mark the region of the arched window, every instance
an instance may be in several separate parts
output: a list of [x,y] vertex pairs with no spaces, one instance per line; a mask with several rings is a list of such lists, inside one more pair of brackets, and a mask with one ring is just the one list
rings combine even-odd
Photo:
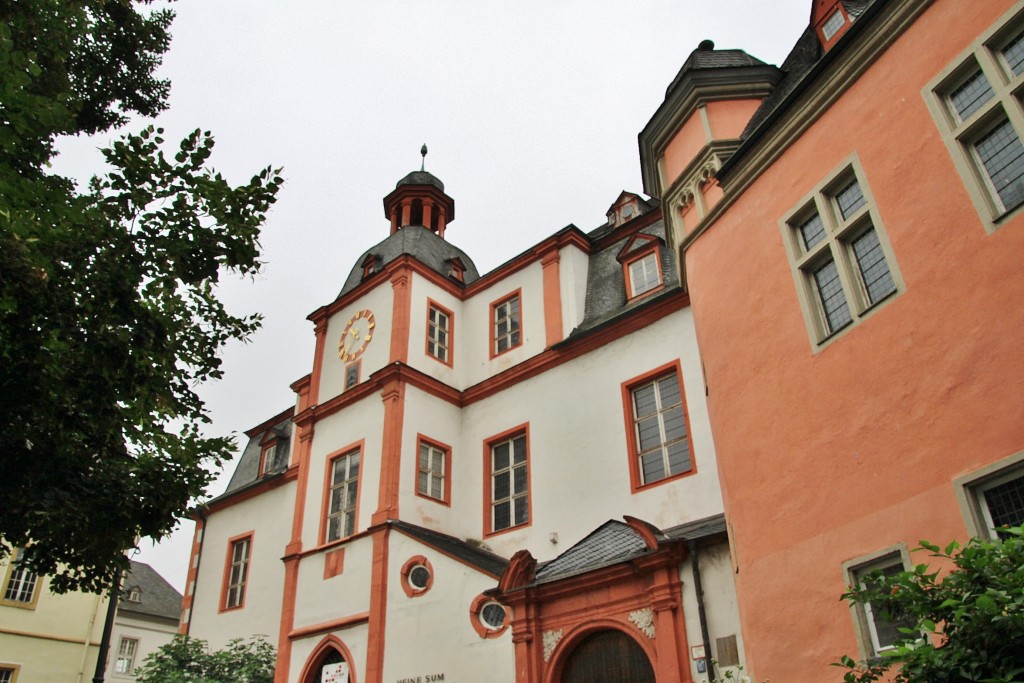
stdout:
[[561,683],[655,683],[654,671],[648,657],[638,643],[621,631],[613,630],[602,630],[589,635],[568,654],[562,670]]
[[[350,670],[350,656],[347,649],[335,636],[328,636],[317,646],[307,662],[300,678],[301,683],[321,683],[325,681],[346,680],[350,683],[355,683],[354,672]],[[346,664],[347,679],[339,669],[339,665]]]

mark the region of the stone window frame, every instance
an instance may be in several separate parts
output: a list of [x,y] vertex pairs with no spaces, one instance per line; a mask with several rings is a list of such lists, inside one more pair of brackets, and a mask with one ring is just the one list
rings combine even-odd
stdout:
[[[837,165],[778,222],[811,346],[816,353],[858,326],[877,311],[901,295],[906,289],[894,253],[859,156],[855,152]],[[875,234],[894,286],[893,290],[872,302],[863,280],[863,274],[852,247],[853,243],[871,231]],[[832,330],[829,325],[823,303],[813,275],[831,260],[835,264],[851,320]],[[857,182],[864,200],[863,204],[847,217],[842,216],[835,197],[853,182]],[[824,226],[824,239],[808,250],[803,244],[800,227],[816,213]]]
[[955,494],[966,524],[969,536],[987,538],[991,539],[995,537],[995,530],[985,507],[984,496],[985,491],[993,487],[1024,476],[1024,451],[1020,451],[965,475],[955,478],[953,482]]
[[[978,155],[975,144],[1004,121],[1009,122],[1020,141],[1024,145],[1024,71],[1014,76],[1002,53],[1009,42],[1024,32],[1024,3],[1018,1],[1012,9],[1002,15],[990,28],[980,35],[941,72],[922,89],[922,95],[986,232],[991,234],[1024,209],[1024,200],[1009,208],[1005,207]],[[979,71],[986,77],[995,94],[962,122],[948,99],[950,94]]]
[[[900,542],[871,553],[848,560],[842,564],[843,577],[846,586],[853,586],[859,584],[864,576],[874,570],[901,565],[905,572],[913,567],[906,543]],[[860,658],[866,660],[875,658],[890,647],[879,647],[877,639],[875,622],[869,604],[851,604],[850,610],[858,643]]]

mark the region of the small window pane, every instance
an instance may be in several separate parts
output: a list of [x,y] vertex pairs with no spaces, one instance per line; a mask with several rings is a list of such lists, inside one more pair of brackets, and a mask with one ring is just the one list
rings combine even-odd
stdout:
[[950,102],[962,122],[967,119],[977,111],[988,101],[994,97],[994,93],[989,82],[982,72],[978,71],[969,78],[949,95]]
[[830,260],[813,273],[819,297],[825,315],[828,334],[834,332],[852,321],[845,294],[842,288],[835,262]]
[[525,524],[528,520],[528,513],[527,498],[523,496],[515,499],[515,524],[518,525]]
[[868,296],[869,303],[874,304],[894,292],[896,288],[878,238],[876,232],[871,229],[852,242],[853,249],[864,286]]
[[1009,121],[1005,121],[974,144],[977,152],[1005,210],[1009,210],[1024,202],[1024,146]]
[[855,180],[838,192],[835,197],[841,215],[844,220],[848,219],[860,208],[866,204],[866,202],[858,182]]
[[666,477],[664,461],[660,450],[645,455],[641,457],[641,462],[643,478],[643,483],[650,483],[659,481]]
[[997,528],[1005,525],[1014,526],[1024,524],[1024,475],[1017,478],[990,488],[983,492],[984,501],[988,508],[993,526]]
[[1020,75],[1024,70],[1024,33],[1021,33],[1011,40],[1003,50],[1003,54],[1012,72],[1015,76]]
[[499,503],[494,506],[494,530],[500,530],[511,527],[510,502],[505,502]]
[[820,217],[817,213],[799,226],[805,249],[809,250],[824,239],[825,235],[824,226]]
[[835,11],[829,18],[822,27],[823,34],[826,40],[831,40],[845,23],[845,17],[841,11]]

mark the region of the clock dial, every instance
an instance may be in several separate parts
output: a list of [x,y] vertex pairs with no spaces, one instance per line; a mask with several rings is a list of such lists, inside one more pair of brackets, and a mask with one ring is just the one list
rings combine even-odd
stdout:
[[368,309],[362,309],[354,314],[349,320],[339,340],[339,358],[346,363],[353,361],[362,354],[372,339],[375,327],[374,314]]

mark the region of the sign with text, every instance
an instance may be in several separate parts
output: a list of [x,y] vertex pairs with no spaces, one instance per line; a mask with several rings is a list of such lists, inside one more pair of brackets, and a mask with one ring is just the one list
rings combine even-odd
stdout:
[[338,663],[324,665],[322,669],[321,683],[349,683],[349,669],[347,661]]

